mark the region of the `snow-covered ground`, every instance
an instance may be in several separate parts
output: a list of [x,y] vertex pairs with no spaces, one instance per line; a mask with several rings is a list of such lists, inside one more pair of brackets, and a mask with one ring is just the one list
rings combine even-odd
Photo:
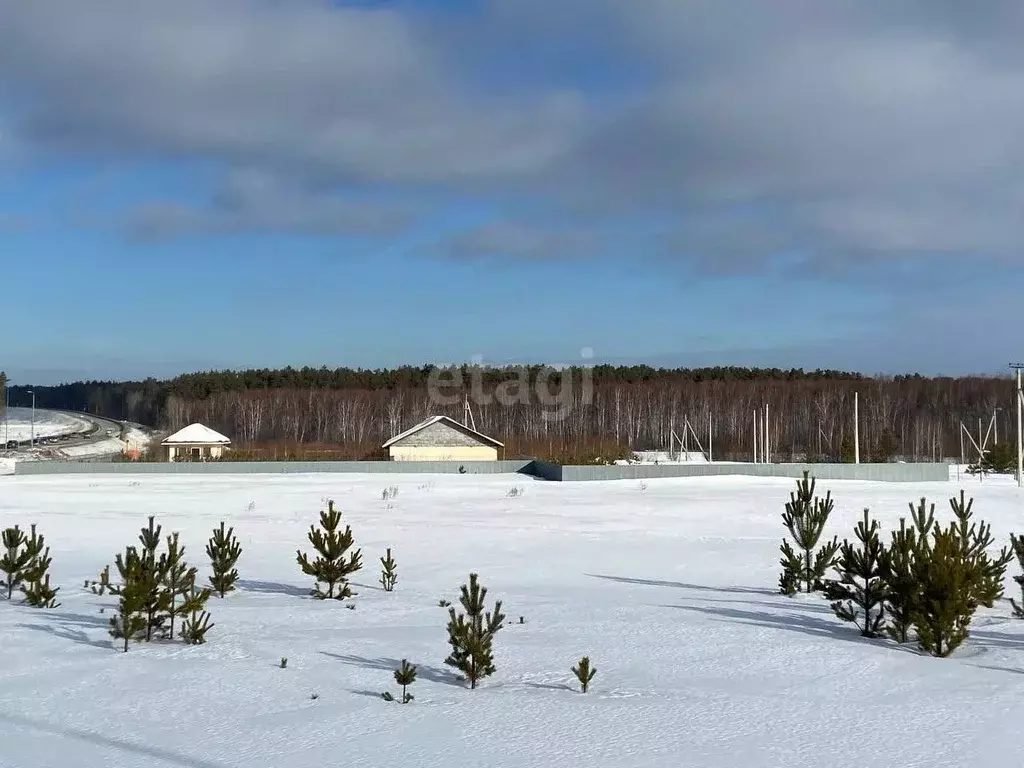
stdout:
[[[35,413],[34,435],[38,438],[53,437],[66,434],[86,432],[92,426],[88,420],[64,413],[37,409]],[[7,420],[0,420],[0,438],[5,442],[9,440],[27,441],[31,439],[33,432],[32,417],[32,409],[11,407],[7,412]]]
[[[4,525],[37,523],[47,538],[63,604],[51,612],[0,603],[0,767],[284,768],[327,765],[520,768],[817,768],[1014,766],[1020,751],[1019,715],[1024,705],[1024,622],[1011,620],[1006,600],[977,616],[971,638],[953,659],[932,659],[887,642],[863,640],[819,599],[789,599],[776,594],[782,507],[793,480],[730,477],[551,484],[512,476],[334,475],[112,476],[0,477],[0,511]],[[179,531],[193,561],[208,572],[203,544],[221,519],[234,526],[243,546],[240,592],[211,604],[215,625],[206,645],[141,644],[122,654],[113,649],[105,627],[113,599],[86,593],[81,586],[135,538],[151,513],[169,531]],[[476,571],[512,621],[495,640],[497,673],[475,691],[464,689],[443,664],[447,651],[443,598],[454,601],[469,571]],[[335,498],[362,549],[364,568],[356,577],[356,611],[305,597],[310,582],[294,561],[325,498]],[[918,485],[823,481],[838,503],[828,534],[848,535],[866,505],[889,527],[921,496],[929,497],[944,520],[957,483]],[[1000,541],[1024,527],[1024,496],[1008,477],[964,483]],[[391,672],[403,657],[420,666],[412,704],[385,703],[378,692],[397,690]],[[588,695],[571,690],[570,667],[586,653],[599,670]],[[385,547],[392,547],[400,575],[396,592],[375,588]],[[395,500],[382,501],[382,488],[398,486]]]
[[126,443],[115,437],[112,437],[84,445],[70,446],[59,448],[59,452],[62,456],[74,459],[78,459],[96,456],[106,456],[123,453],[125,448]]

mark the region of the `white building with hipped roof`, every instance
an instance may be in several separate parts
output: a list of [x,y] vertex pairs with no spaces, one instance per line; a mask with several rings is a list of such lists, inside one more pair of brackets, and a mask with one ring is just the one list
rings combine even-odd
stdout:
[[171,462],[178,460],[202,461],[221,458],[230,445],[231,440],[225,436],[199,423],[193,423],[164,439],[160,445],[167,448],[167,459]]

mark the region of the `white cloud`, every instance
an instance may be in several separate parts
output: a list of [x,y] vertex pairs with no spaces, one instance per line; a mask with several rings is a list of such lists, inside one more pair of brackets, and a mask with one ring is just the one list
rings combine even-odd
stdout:
[[[464,255],[476,245],[536,257],[582,243],[588,216],[595,231],[614,219],[659,214],[675,235],[636,243],[728,272],[762,268],[779,250],[799,250],[821,264],[935,254],[1018,263],[1017,245],[1024,237],[1024,143],[1024,54],[1016,43],[1024,22],[1020,3],[989,3],[780,0],[713,3],[690,0],[567,0],[554,6],[534,0],[494,0],[469,17],[334,6],[313,1],[158,2],[45,0],[5,4],[0,13],[0,96],[17,144],[32,154],[96,155],[123,162],[186,157],[226,169],[206,209],[154,201],[135,218],[153,232],[286,229],[311,232],[388,231],[408,225],[403,206],[470,195],[497,209],[496,222],[453,241],[451,251]],[[355,202],[367,187],[388,190],[390,202]],[[575,214],[561,232],[550,223],[565,209]],[[239,178],[248,178],[248,192],[229,199]]]

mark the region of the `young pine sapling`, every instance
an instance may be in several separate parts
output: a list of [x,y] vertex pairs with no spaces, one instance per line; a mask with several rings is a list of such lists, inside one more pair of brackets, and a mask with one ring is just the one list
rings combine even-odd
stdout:
[[0,586],[6,589],[7,600],[13,599],[14,592],[22,586],[25,580],[25,571],[40,553],[42,546],[42,539],[37,536],[33,524],[31,538],[26,536],[25,532],[17,525],[11,528],[5,529],[0,536],[3,552],[0,556],[0,570],[3,574],[3,578],[0,582]]
[[183,623],[181,633],[182,640],[187,644],[194,645],[205,643],[206,633],[215,626],[210,620],[210,614],[205,610],[205,606],[212,593],[210,589],[197,589],[193,579],[188,591],[184,596],[185,602],[182,608],[184,613],[188,613],[188,617]]
[[389,592],[393,591],[397,581],[397,564],[393,558],[391,553],[391,549],[387,548],[385,557],[380,558],[382,569],[380,582],[384,591]]
[[235,589],[235,583],[239,577],[235,566],[241,555],[241,547],[231,528],[225,529],[225,523],[221,521],[219,528],[213,530],[213,534],[206,547],[206,552],[211,561],[212,573],[210,580],[212,589],[220,598],[224,598],[226,593]]
[[52,562],[49,553],[49,547],[43,547],[43,536],[36,537],[34,527],[30,539],[30,549],[39,550],[27,568],[23,571],[24,583],[22,587],[26,603],[31,606],[45,608],[56,608],[60,605],[56,600],[56,596],[60,589],[51,586],[48,570]]
[[[297,561],[305,574],[314,577],[316,581],[314,596],[319,599],[333,599],[342,600],[355,595],[349,587],[348,576],[361,569],[361,550],[357,549],[346,558],[346,554],[355,542],[350,526],[346,525],[344,532],[338,530],[341,520],[341,512],[334,507],[334,501],[328,501],[328,511],[322,511],[320,515],[320,531],[311,524],[308,539],[318,555],[312,562],[305,553],[297,552]],[[321,589],[320,584],[327,584],[327,591]]]
[[886,591],[886,609],[889,619],[885,632],[888,637],[898,643],[908,643],[921,597],[920,586],[915,575],[915,561],[919,548],[918,542],[927,539],[934,524],[934,504],[929,508],[923,498],[919,506],[909,505],[914,526],[908,527],[905,518],[900,518],[900,528],[892,532],[889,546],[883,550],[880,568]]
[[[397,684],[402,687],[402,691],[400,703],[408,703],[414,700],[414,696],[407,692],[407,687],[416,681],[417,669],[415,665],[410,665],[406,659],[403,659],[399,668],[394,673],[394,678]],[[387,701],[395,701],[394,697],[388,692],[381,693],[383,699]]]
[[[1019,566],[1024,572],[1024,535],[1016,535],[1011,533],[1010,540],[1013,551],[1018,561]],[[1024,619],[1024,597],[1020,604],[1012,598],[1010,600],[1015,618]],[[1013,577],[1014,582],[1020,587],[1024,596],[1024,573]]]
[[494,673],[493,652],[493,637],[502,626],[505,616],[501,613],[502,601],[496,601],[492,612],[485,612],[486,588],[480,586],[477,573],[470,573],[468,585],[461,586],[460,602],[465,613],[457,614],[454,607],[449,608],[449,619],[448,630],[451,652],[444,662],[461,672],[469,683],[474,690],[478,682]]
[[832,601],[831,608],[840,619],[854,623],[865,637],[876,637],[880,634],[885,617],[884,602],[886,598],[886,585],[882,577],[881,562],[884,557],[884,545],[880,542],[878,522],[869,518],[869,511],[865,508],[862,521],[855,528],[855,534],[860,543],[859,547],[844,538],[836,566],[841,580],[829,584],[828,593]]
[[171,595],[164,587],[168,562],[166,553],[157,554],[162,541],[161,534],[162,526],[154,524],[154,516],[149,516],[147,527],[142,529],[139,538],[141,546],[139,553],[143,581],[147,589],[144,613],[147,620],[145,640],[150,641],[154,633],[162,630],[164,622],[168,617],[171,606]]
[[127,547],[125,553],[116,555],[115,564],[123,581],[119,586],[110,586],[110,593],[119,598],[116,614],[109,619],[110,633],[115,639],[124,639],[123,651],[128,652],[129,640],[140,641],[147,626],[147,620],[144,612],[149,591],[149,575],[144,573],[141,560],[135,547]]
[[587,693],[591,682],[596,674],[596,667],[591,667],[589,656],[585,656],[580,659],[577,665],[571,669],[572,672],[580,683],[582,693]]
[[197,573],[196,568],[188,566],[184,559],[185,549],[179,542],[179,536],[177,532],[167,537],[167,551],[165,555],[165,566],[163,570],[162,586],[166,595],[167,613],[170,623],[168,634],[169,639],[174,639],[175,626],[177,617],[184,616],[189,613],[186,609],[186,595],[191,589],[194,584]]
[[815,482],[805,470],[803,479],[797,482],[797,491],[786,505],[782,519],[797,547],[795,551],[788,540],[784,540],[780,548],[782,553],[781,563],[783,570],[779,580],[780,592],[790,595],[803,591],[809,593],[823,588],[825,575],[834,564],[839,545],[836,537],[815,551],[833,508],[833,501],[829,491],[823,500],[814,495]]
[[965,492],[961,489],[959,497],[951,498],[949,502],[954,516],[958,537],[964,549],[964,558],[971,586],[971,598],[974,603],[991,608],[1003,594],[1003,583],[1007,566],[1013,559],[1014,555],[1012,551],[1005,547],[1001,549],[998,556],[993,559],[988,553],[988,549],[994,542],[991,532],[991,526],[983,521],[973,522],[973,499],[965,500]]

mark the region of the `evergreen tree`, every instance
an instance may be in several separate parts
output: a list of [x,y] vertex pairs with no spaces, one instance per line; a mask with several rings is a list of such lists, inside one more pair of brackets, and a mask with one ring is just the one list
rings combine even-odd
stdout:
[[[410,665],[406,659],[403,659],[399,668],[394,673],[395,682],[402,687],[401,703],[408,703],[414,700],[414,695],[407,693],[407,687],[416,681],[417,674],[417,670],[414,665]],[[387,701],[395,701],[394,697],[387,691],[381,695]]]
[[0,572],[4,573],[4,577],[0,582],[0,587],[5,587],[7,592],[7,599],[11,601],[15,590],[21,587],[25,580],[25,571],[39,554],[39,549],[42,541],[36,536],[34,524],[31,529],[31,538],[26,536],[25,532],[16,525],[3,531],[0,535],[0,542],[3,548],[3,554],[0,558]]
[[842,440],[840,446],[840,463],[854,463],[856,458],[855,445],[852,435],[847,434]]
[[[319,599],[344,599],[355,595],[350,588],[347,577],[361,568],[361,550],[357,550],[346,558],[346,552],[352,547],[354,540],[350,526],[346,525],[343,534],[338,531],[341,520],[341,512],[334,508],[334,501],[328,501],[328,511],[321,511],[320,518],[321,531],[311,525],[308,538],[318,555],[312,563],[306,554],[298,551],[297,560],[304,573],[315,578],[316,582],[313,594]],[[325,593],[320,587],[321,583],[328,585]]]
[[[1011,543],[1013,551],[1018,561],[1020,568],[1024,571],[1024,535],[1015,535],[1011,533]],[[1024,619],[1024,597],[1019,605],[1012,597],[1010,600],[1015,618]],[[1014,582],[1020,587],[1024,596],[1024,573],[1013,577]]]
[[225,524],[222,520],[218,529],[214,529],[213,534],[207,545],[206,551],[211,563],[213,573],[210,579],[210,583],[215,593],[224,598],[226,593],[235,589],[234,585],[238,578],[238,573],[235,567],[242,550],[239,542],[233,534],[233,528],[225,529]]
[[175,533],[167,537],[167,549],[163,571],[162,585],[167,606],[167,615],[170,623],[167,637],[173,641],[175,629],[176,618],[188,614],[185,604],[185,596],[193,588],[197,574],[197,569],[189,566],[184,560],[185,550],[184,546],[179,543],[179,533]]
[[833,585],[831,592],[834,600],[830,607],[840,619],[854,623],[865,637],[876,637],[880,633],[885,617],[884,602],[886,598],[886,587],[882,576],[881,563],[886,553],[878,535],[879,529],[878,522],[869,518],[869,510],[864,509],[863,519],[855,528],[855,534],[860,543],[859,547],[844,538],[836,568],[841,576],[839,582]]
[[933,529],[930,539],[920,543],[914,562],[914,573],[921,590],[920,599],[914,614],[914,624],[917,630],[919,643],[924,650],[934,656],[946,657],[968,637],[967,627],[976,606],[972,605],[970,579],[963,559],[963,547],[955,527],[951,526],[944,529],[937,527]]
[[785,538],[781,546],[783,571],[780,577],[780,591],[785,594],[794,594],[802,589],[808,593],[823,588],[825,575],[834,564],[839,547],[837,537],[826,543],[815,552],[834,505],[829,491],[823,500],[814,494],[816,480],[809,478],[809,473],[805,471],[803,479],[797,482],[797,491],[786,505],[782,520],[796,544],[797,550]]
[[479,585],[477,573],[470,573],[468,585],[461,586],[460,602],[465,613],[457,614],[454,607],[450,608],[448,630],[451,652],[444,662],[464,674],[470,686],[474,690],[478,681],[494,673],[493,652],[493,637],[502,626],[505,616],[501,613],[502,601],[496,601],[492,612],[485,612],[485,601],[487,589]]
[[889,429],[885,429],[880,434],[873,454],[872,461],[876,463],[885,463],[890,462],[899,449],[899,442],[893,432]]
[[147,590],[145,613],[147,621],[145,640],[150,641],[154,633],[162,630],[165,621],[168,617],[171,606],[171,596],[164,588],[168,561],[166,553],[157,554],[162,541],[161,534],[162,526],[154,524],[154,516],[149,516],[147,527],[142,529],[139,538],[141,545],[139,555],[143,580]]
[[189,617],[183,623],[181,631],[181,638],[188,644],[196,645],[205,643],[205,634],[216,625],[210,623],[211,615],[205,610],[205,606],[212,593],[209,588],[197,589],[193,578],[185,595],[181,612]]
[[59,589],[51,586],[48,570],[52,562],[49,553],[49,547],[45,547],[43,536],[36,536],[34,525],[27,547],[37,554],[23,572],[24,583],[22,587],[26,601],[30,606],[46,608],[55,608],[59,606],[55,599]]
[[127,547],[124,554],[116,555],[115,563],[122,580],[121,585],[110,585],[109,592],[119,597],[117,612],[110,620],[110,634],[115,638],[124,640],[123,650],[127,653],[129,640],[141,640],[147,627],[146,606],[149,595],[149,575],[144,573],[141,559],[135,547]]
[[900,528],[892,533],[889,546],[883,551],[880,567],[886,590],[886,611],[890,619],[884,633],[898,643],[905,643],[909,641],[915,613],[920,600],[920,585],[915,575],[914,566],[919,540],[927,538],[934,524],[934,504],[928,509],[925,499],[921,499],[920,505],[915,509],[913,504],[909,504],[914,527],[907,527],[906,518],[900,518]]
[[958,498],[949,499],[955,520],[947,528],[932,527],[929,537],[918,535],[913,571],[920,593],[913,615],[913,620],[922,649],[933,655],[943,657],[954,651],[968,636],[970,623],[979,605],[991,607],[1002,594],[1002,580],[1013,553],[1004,548],[995,559],[986,551],[993,541],[988,523],[972,521],[973,500],[967,501],[962,490]]
[[588,691],[590,683],[596,674],[596,667],[591,667],[589,657],[585,656],[580,659],[577,666],[570,669],[580,683],[581,687],[581,692],[585,693]]
[[1014,445],[1008,442],[996,444],[985,450],[981,464],[980,469],[986,472],[1005,474],[1015,471],[1016,465],[1016,449]]
[[381,558],[382,570],[380,582],[385,592],[389,592],[393,591],[397,580],[397,565],[392,557],[390,547],[386,551],[386,556]]
[[1013,553],[1004,547],[996,558],[990,557],[987,550],[994,542],[989,524],[983,522],[973,523],[972,518],[973,497],[970,501],[965,500],[965,492],[961,489],[959,498],[950,498],[950,506],[954,516],[957,534],[963,548],[963,556],[971,591],[970,597],[974,604],[990,607],[1003,595],[1003,585],[1006,569],[1013,558]]

